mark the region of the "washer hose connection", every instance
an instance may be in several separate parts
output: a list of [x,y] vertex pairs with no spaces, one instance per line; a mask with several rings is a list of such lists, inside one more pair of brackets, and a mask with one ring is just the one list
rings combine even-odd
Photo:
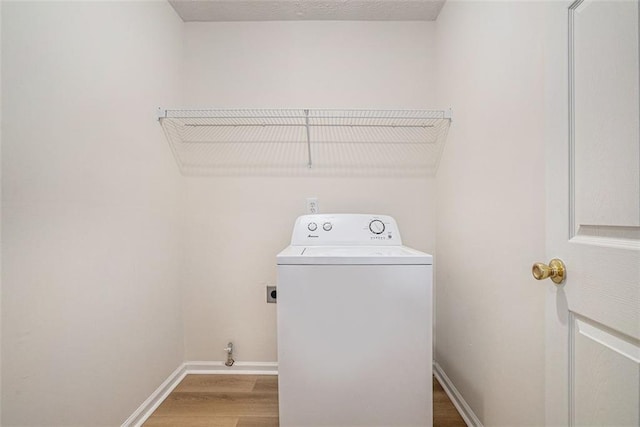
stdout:
[[227,356],[225,364],[226,366],[230,367],[234,364],[235,360],[232,358],[233,352],[233,346],[232,342],[229,342],[227,346],[224,350],[227,354]]

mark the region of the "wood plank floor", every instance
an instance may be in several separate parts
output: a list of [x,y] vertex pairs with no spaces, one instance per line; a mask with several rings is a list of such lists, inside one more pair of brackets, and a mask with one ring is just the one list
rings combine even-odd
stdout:
[[440,384],[434,376],[433,381],[433,411],[434,427],[466,427],[466,424]]
[[[145,423],[143,427],[165,427],[170,426],[183,427],[278,427],[278,407],[277,376],[273,375],[188,375],[172,392]],[[438,382],[434,378],[433,383],[434,398],[434,427],[462,427],[466,425]]]

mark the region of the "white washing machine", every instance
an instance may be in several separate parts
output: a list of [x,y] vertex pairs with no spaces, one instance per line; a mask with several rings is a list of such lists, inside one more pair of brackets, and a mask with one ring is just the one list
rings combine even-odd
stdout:
[[301,215],[295,223],[291,244],[277,256],[278,286],[277,316],[278,326],[279,415],[281,427],[418,426],[432,426],[432,256],[403,246],[395,220],[390,216],[354,214]]

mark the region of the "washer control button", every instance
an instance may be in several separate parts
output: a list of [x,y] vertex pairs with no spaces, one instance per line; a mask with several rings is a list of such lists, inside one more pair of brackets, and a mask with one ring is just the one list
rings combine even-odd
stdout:
[[317,228],[317,224],[313,222],[312,222],[308,224],[308,230],[311,231],[315,231]]
[[379,220],[372,220],[369,225],[369,228],[372,233],[377,234],[382,234],[385,230],[385,226],[383,222]]
[[327,222],[323,224],[323,228],[325,231],[329,231],[332,230],[332,224],[328,222]]

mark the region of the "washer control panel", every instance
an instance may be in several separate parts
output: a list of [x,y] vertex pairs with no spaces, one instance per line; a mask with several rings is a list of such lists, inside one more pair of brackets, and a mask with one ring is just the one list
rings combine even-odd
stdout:
[[299,216],[295,224],[291,244],[304,246],[315,245],[402,245],[399,231],[396,222],[392,217],[385,215],[359,214],[315,214]]

